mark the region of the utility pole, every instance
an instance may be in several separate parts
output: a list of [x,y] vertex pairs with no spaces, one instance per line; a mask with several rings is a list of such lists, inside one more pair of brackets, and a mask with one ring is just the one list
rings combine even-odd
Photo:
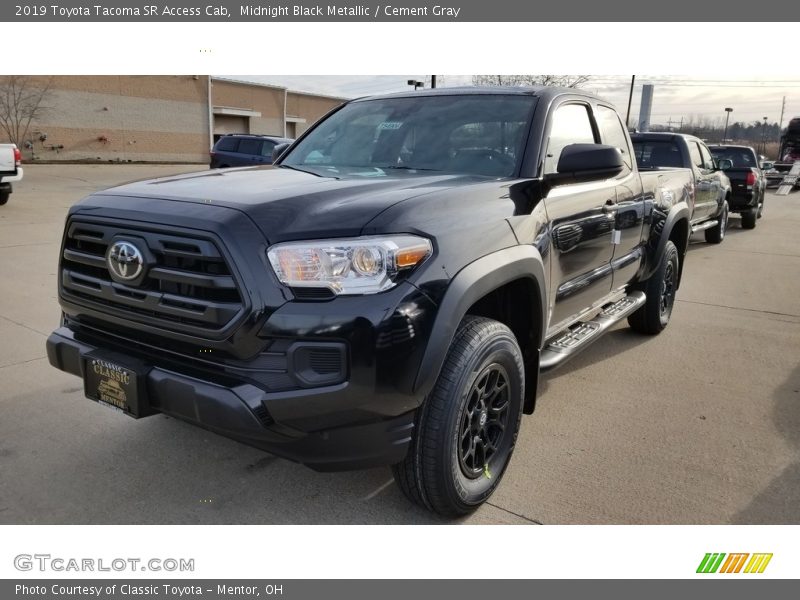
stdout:
[[725,108],[726,116],[725,127],[721,144],[723,144],[727,143],[725,141],[727,137],[727,133],[730,113],[733,112],[733,108],[727,107]]
[[783,97],[781,113],[779,124],[779,136],[781,135],[783,119],[784,117],[785,105],[786,101],[786,97],[785,96]]
[[633,75],[631,81],[629,96],[629,100],[627,109],[626,122],[626,127],[630,127],[630,114],[631,110],[632,98],[634,87],[635,79],[635,75]]
[[431,88],[436,88],[437,86],[437,76],[435,75],[431,75]]

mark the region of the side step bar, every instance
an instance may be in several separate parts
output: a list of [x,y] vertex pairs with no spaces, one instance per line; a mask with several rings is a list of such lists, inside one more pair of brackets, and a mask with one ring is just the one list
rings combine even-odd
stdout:
[[646,302],[646,295],[640,291],[635,291],[617,301],[603,306],[599,313],[591,320],[579,322],[549,340],[540,355],[540,372],[547,372],[561,365],[600,337],[614,325],[634,312]]
[[696,225],[692,226],[691,232],[694,233],[708,229],[709,229],[719,224],[719,220],[712,220],[703,222]]

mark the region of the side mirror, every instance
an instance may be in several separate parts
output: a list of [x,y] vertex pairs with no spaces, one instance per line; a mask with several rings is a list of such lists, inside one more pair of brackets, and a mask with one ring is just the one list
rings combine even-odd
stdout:
[[731,160],[722,158],[717,160],[717,170],[725,171],[733,168],[733,164]]
[[776,164],[772,161],[765,161],[761,163],[761,169],[764,170],[770,170],[774,168],[774,164]]
[[271,157],[273,165],[277,161],[284,152],[291,144],[286,142],[280,143],[274,146]]
[[557,185],[606,179],[613,177],[621,173],[624,167],[623,157],[619,149],[610,145],[580,143],[566,146],[562,151],[557,167],[557,173],[545,175],[544,180],[554,186]]

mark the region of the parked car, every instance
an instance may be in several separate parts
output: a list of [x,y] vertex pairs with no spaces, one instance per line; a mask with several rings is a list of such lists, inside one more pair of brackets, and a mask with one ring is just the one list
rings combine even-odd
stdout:
[[5,205],[8,201],[13,190],[12,183],[22,180],[23,176],[23,170],[21,166],[21,155],[20,151],[15,144],[0,144],[0,205]]
[[729,210],[741,214],[743,229],[751,229],[755,227],[757,219],[763,215],[767,179],[762,169],[755,151],[752,147],[735,145],[713,145],[709,148],[715,160],[719,163],[727,158],[731,165],[723,170],[731,183],[731,193],[728,200]]
[[632,134],[636,158],[640,171],[660,171],[666,169],[686,169],[690,171],[693,184],[693,191],[691,203],[691,233],[703,231],[708,243],[722,243],[728,223],[729,200],[731,193],[731,184],[728,178],[715,162],[709,149],[703,141],[693,136],[683,134],[660,132]]
[[391,465],[399,487],[413,502],[447,516],[468,513],[487,500],[500,483],[513,451],[522,415],[533,413],[539,375],[562,364],[624,319],[638,332],[655,335],[669,325],[689,239],[693,182],[690,170],[639,173],[627,132],[613,105],[579,89],[541,88],[441,88],[360,99],[344,104],[312,127],[268,169],[232,169],[129,184],[91,195],[70,209],[61,250],[58,294],[64,319],[46,343],[51,365],[84,378],[87,396],[137,418],[161,412],[323,471]]
[[272,153],[276,145],[294,141],[288,138],[249,134],[228,134],[223,136],[215,143],[210,155],[210,165],[211,169],[220,168],[265,165],[272,164]]

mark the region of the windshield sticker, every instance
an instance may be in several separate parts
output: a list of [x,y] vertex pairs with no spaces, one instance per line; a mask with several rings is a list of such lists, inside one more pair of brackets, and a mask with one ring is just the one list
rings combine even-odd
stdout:
[[383,122],[379,124],[378,129],[381,130],[396,130],[401,128],[403,124],[402,122],[392,122],[386,121],[388,122]]

